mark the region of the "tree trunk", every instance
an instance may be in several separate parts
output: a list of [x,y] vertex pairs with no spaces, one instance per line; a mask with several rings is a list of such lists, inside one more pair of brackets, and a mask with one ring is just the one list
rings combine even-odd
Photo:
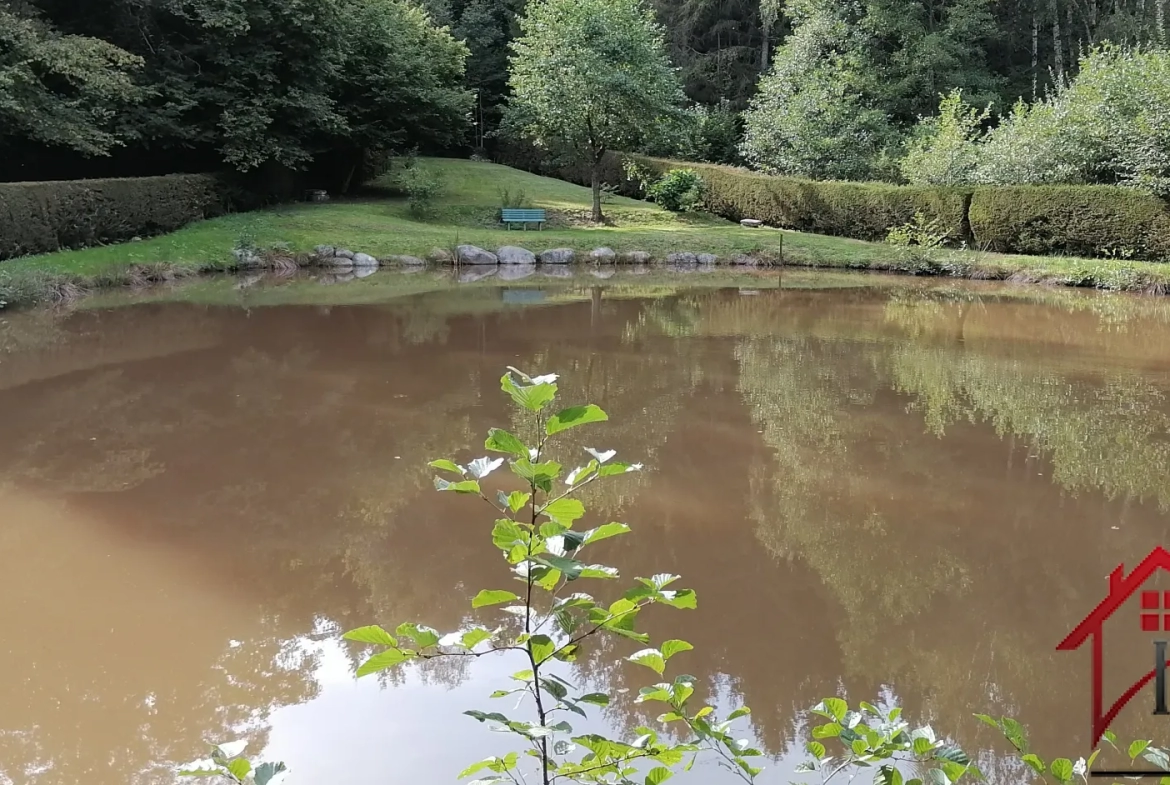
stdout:
[[1035,102],[1038,96],[1038,56],[1039,24],[1037,14],[1033,10],[1032,23],[1032,41],[1031,60],[1032,82],[1032,101]]
[[595,157],[591,165],[592,207],[592,221],[599,224],[603,219],[601,203],[600,157]]
[[1052,0],[1051,4],[1053,19],[1053,24],[1052,29],[1055,73],[1058,85],[1063,85],[1064,79],[1064,70],[1063,43],[1061,34],[1059,10],[1056,0]]

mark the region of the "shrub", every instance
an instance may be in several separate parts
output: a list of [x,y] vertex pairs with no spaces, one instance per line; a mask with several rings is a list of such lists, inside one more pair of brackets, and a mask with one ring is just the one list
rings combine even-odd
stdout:
[[914,184],[945,185],[960,185],[970,183],[978,161],[981,126],[990,114],[990,106],[981,112],[965,103],[959,90],[955,90],[941,99],[938,116],[920,120],[910,141],[906,156],[900,163],[900,172],[907,181]]
[[419,164],[414,156],[408,156],[404,162],[403,168],[395,179],[395,185],[407,197],[409,213],[418,217],[430,215],[433,211],[433,201],[443,193],[444,183],[438,175],[426,167]]
[[1063,254],[1087,256],[1130,256],[1137,259],[1165,259],[1170,257],[1170,210],[1162,199],[1128,188],[1116,186],[1015,186],[1011,187],[981,187],[974,190],[969,213],[971,230],[978,244],[996,251],[1035,254]]
[[228,208],[227,187],[220,178],[210,175],[169,175],[156,177],[0,184],[0,259],[113,242],[173,231],[193,221],[220,214]]
[[703,181],[699,174],[693,169],[672,169],[648,187],[647,194],[657,204],[673,212],[688,212],[701,208]]
[[[954,241],[966,239],[965,210],[970,191],[956,188],[901,186],[877,183],[821,182],[763,175],[729,167],[696,164],[691,166],[702,178],[704,207],[710,212],[735,221],[745,218],[758,219],[769,225],[811,232],[870,240],[884,240],[890,228],[908,223],[920,211],[930,220],[938,220],[948,239]],[[661,172],[674,168],[675,163],[635,156],[635,161],[643,167]]]

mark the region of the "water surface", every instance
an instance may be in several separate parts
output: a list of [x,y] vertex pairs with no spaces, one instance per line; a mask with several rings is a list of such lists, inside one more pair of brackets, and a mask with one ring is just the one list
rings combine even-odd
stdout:
[[[827,694],[899,705],[975,751],[1000,782],[1023,779],[992,732],[970,717],[976,710],[1019,717],[1045,757],[1085,754],[1089,747],[1088,652],[1056,653],[1055,644],[1106,594],[1106,574],[1170,539],[1170,303],[1152,298],[837,275],[762,276],[730,285],[586,280],[450,285],[425,272],[415,295],[386,278],[331,287],[308,281],[252,291],[233,283],[89,303],[74,312],[37,311],[3,316],[0,338],[0,783],[49,785],[171,782],[171,766],[200,756],[205,742],[248,736],[255,751],[289,762],[297,783],[451,782],[465,763],[511,748],[460,711],[495,708],[485,697],[520,666],[495,659],[406,669],[384,680],[353,680],[358,652],[337,641],[340,629],[415,620],[449,631],[471,620],[469,598],[508,579],[480,504],[433,492],[430,458],[473,459],[489,426],[522,427],[497,388],[505,365],[560,374],[564,401],[600,403],[613,419],[566,445],[609,447],[648,468],[588,494],[591,521],[627,520],[635,533],[597,548],[628,577],[673,571],[698,592],[699,610],[651,612],[644,628],[656,639],[683,637],[697,647],[675,661],[704,684],[698,697],[754,708],[745,730],[769,752],[767,783],[792,780],[810,707]],[[1107,646],[1113,696],[1148,668],[1149,643],[1129,606]],[[564,674],[582,683],[637,692],[649,671],[611,664],[638,646],[617,644]],[[655,718],[626,696],[592,722],[620,730]],[[1118,731],[1170,737],[1142,698]],[[731,781],[712,767],[691,781]]]

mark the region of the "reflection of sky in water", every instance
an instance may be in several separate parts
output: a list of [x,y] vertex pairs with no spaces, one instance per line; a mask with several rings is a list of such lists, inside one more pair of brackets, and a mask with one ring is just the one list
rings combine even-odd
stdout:
[[[517,686],[508,676],[524,666],[522,655],[501,654],[476,659],[467,670],[467,678],[455,686],[426,684],[418,676],[416,667],[406,667],[404,684],[385,688],[373,677],[355,680],[339,640],[311,642],[306,640],[300,646],[320,656],[313,676],[321,687],[318,696],[303,704],[278,709],[267,719],[272,727],[263,760],[285,760],[298,782],[317,784],[334,781],[341,770],[347,783],[370,785],[400,778],[405,781],[454,782],[460,771],[472,762],[522,748],[517,737],[491,731],[488,726],[462,714],[466,710],[498,711],[512,717],[531,719],[531,699],[516,710],[516,697],[489,699],[491,691]],[[565,716],[575,734],[590,733],[615,734],[615,728],[605,721],[603,709],[587,706],[588,720],[574,714]],[[791,752],[777,760],[768,760],[762,782],[789,781],[803,756]],[[700,782],[735,780],[719,768],[713,755],[703,755],[689,775]],[[722,690],[712,703],[723,717],[737,705],[728,690]],[[749,738],[758,745],[746,717],[735,724],[738,738]],[[572,670],[552,670],[572,682]],[[649,685],[654,675],[647,670]],[[573,682],[584,689],[591,685]]]

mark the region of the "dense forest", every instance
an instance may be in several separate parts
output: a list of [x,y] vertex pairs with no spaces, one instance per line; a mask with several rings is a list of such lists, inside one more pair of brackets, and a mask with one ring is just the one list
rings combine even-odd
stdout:
[[[1166,54],[1166,0],[646,0],[660,25],[661,43],[681,82],[687,132],[643,141],[642,152],[750,166],[764,171],[820,179],[875,179],[929,183],[1124,182],[1164,194],[1170,159],[1170,60]],[[523,0],[96,0],[0,0],[0,181],[234,169],[252,173],[308,170],[343,190],[393,154],[409,149],[468,153],[497,144],[509,97],[510,53],[522,26]]]

